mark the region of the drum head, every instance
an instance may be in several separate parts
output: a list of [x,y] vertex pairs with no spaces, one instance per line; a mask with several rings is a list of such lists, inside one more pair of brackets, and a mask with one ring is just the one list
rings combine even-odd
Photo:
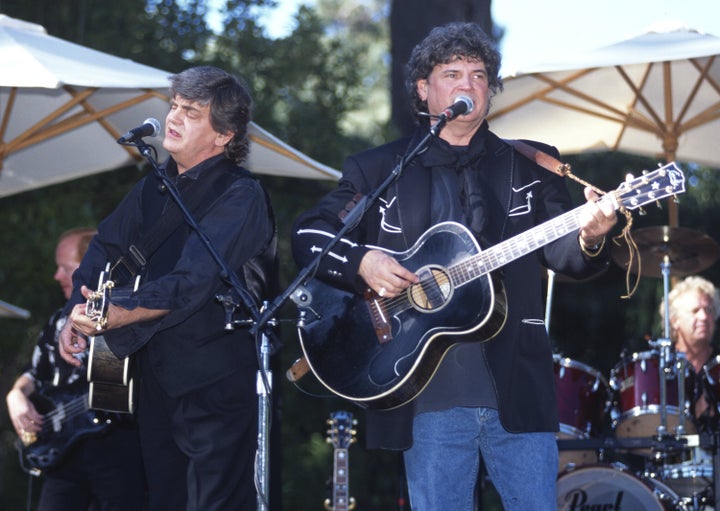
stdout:
[[612,509],[658,511],[663,511],[664,507],[660,499],[673,499],[677,500],[677,496],[670,494],[668,489],[657,491],[653,490],[650,485],[619,467],[611,466],[596,465],[570,471],[562,475],[557,482],[557,509],[567,511],[585,509],[589,510]]

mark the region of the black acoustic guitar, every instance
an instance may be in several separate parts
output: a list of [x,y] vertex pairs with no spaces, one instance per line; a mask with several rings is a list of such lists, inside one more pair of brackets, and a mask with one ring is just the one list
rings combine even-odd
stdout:
[[[134,382],[131,373],[131,362],[130,357],[118,358],[111,351],[102,335],[90,336],[90,347],[88,359],[87,376],[89,384],[89,405],[91,409],[122,413],[134,413]],[[115,283],[109,279],[109,266],[100,274],[98,288],[88,296],[86,307],[86,315],[92,319],[97,325],[99,331],[106,325],[110,295]],[[136,287],[139,281],[135,282]]]
[[[305,303],[299,309],[298,330],[302,349],[311,370],[322,384],[335,394],[366,408],[390,409],[410,401],[427,385],[444,355],[451,346],[460,342],[489,340],[499,332],[506,319],[506,299],[502,282],[491,272],[561,237],[578,230],[583,205],[483,251],[471,233],[461,224],[446,222],[433,226],[408,250],[401,253],[389,252],[403,265],[418,275],[420,282],[409,287],[405,293],[395,298],[384,298],[369,290],[362,295],[337,288],[314,278],[308,283]],[[598,201],[611,203],[615,209],[622,207],[630,210],[685,191],[685,179],[682,172],[673,162],[665,166],[624,183],[616,190],[602,196]]]
[[332,489],[332,498],[324,500],[324,506],[327,511],[349,511],[355,508],[355,499],[349,495],[349,446],[356,441],[354,427],[356,423],[352,413],[344,411],[339,411],[331,414],[327,422],[328,428],[326,440],[333,445],[334,449]]
[[69,388],[44,388],[32,394],[30,398],[39,413],[43,414],[43,424],[40,432],[24,436],[18,446],[21,456],[21,463],[25,470],[37,474],[55,466],[60,462],[71,447],[79,440],[87,436],[101,433],[113,422],[109,416],[89,409],[87,389],[76,385]]

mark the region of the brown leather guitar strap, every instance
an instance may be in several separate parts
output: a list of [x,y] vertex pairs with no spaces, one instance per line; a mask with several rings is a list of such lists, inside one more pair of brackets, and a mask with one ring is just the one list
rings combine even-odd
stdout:
[[[568,177],[584,185],[589,187],[599,195],[605,195],[605,192],[588,182],[574,175],[569,164],[563,163],[554,157],[520,140],[512,139],[505,139],[506,142],[512,146],[521,154],[538,165],[551,172],[563,177]],[[632,226],[632,216],[628,210],[621,206],[620,210],[624,215],[626,219],[626,224],[620,235],[613,238],[613,242],[620,247],[619,239],[624,238],[629,254],[629,261],[626,273],[626,286],[627,294],[621,298],[630,298],[634,293],[638,287],[641,270],[641,257],[639,251],[630,231]],[[631,269],[635,258],[637,258],[637,273],[638,277],[634,285],[631,285],[630,280]]]
[[522,155],[549,171],[563,177],[568,177],[586,186],[591,187],[594,191],[600,195],[604,195],[606,193],[593,185],[574,175],[569,164],[560,162],[559,160],[552,156],[520,140],[512,139],[505,139],[505,141],[514,147]]

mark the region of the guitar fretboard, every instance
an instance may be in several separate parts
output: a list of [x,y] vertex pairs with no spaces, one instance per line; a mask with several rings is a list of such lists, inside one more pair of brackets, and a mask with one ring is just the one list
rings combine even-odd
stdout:
[[[580,228],[579,218],[585,205],[585,203],[538,226],[515,236],[458,263],[449,268],[449,273],[455,286],[459,286],[489,273]],[[609,193],[600,198],[598,202],[606,202],[611,201],[617,210],[617,202],[614,193]]]
[[347,511],[349,508],[349,492],[348,469],[348,449],[339,448],[335,450],[334,461],[333,501],[334,505],[333,507],[334,511]]

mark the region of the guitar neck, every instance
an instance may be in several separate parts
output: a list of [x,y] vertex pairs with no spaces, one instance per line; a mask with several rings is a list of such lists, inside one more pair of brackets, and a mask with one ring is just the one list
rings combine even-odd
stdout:
[[[529,230],[515,236],[462,261],[451,268],[454,284],[458,286],[487,274],[570,233],[578,230],[580,226],[579,219],[585,204],[571,210]],[[619,207],[613,191],[603,196],[598,202],[612,202],[614,209]]]
[[350,509],[349,496],[349,476],[348,449],[344,448],[336,448],[334,456],[333,496],[333,511],[347,511]]
[[331,414],[331,418],[327,421],[330,426],[327,441],[333,444],[334,451],[332,499],[325,499],[324,506],[327,511],[349,511],[355,508],[355,500],[349,496],[349,471],[348,448],[354,441],[355,430],[351,428],[356,422],[350,412],[339,411]]

